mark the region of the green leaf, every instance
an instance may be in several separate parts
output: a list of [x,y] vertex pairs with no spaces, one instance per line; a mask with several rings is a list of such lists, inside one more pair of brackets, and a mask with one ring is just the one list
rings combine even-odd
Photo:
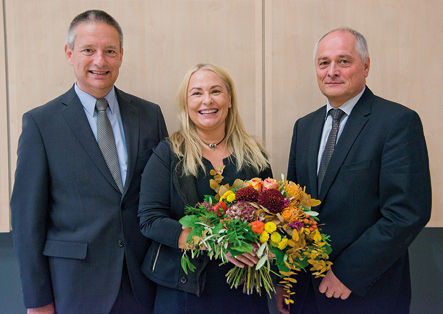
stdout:
[[194,235],[195,236],[201,237],[202,235],[202,233],[204,229],[204,227],[196,225],[198,226],[194,228],[193,228],[190,233],[187,239],[187,241],[190,241]]
[[252,253],[253,248],[252,244],[248,243],[243,243],[242,245],[238,246],[232,246],[227,249],[231,252],[231,254],[234,256],[240,255],[244,253]]
[[304,213],[307,215],[314,217],[318,216],[319,214],[318,212],[312,211],[305,211]]
[[258,270],[265,264],[267,260],[267,256],[266,255],[262,257],[261,257],[257,264],[256,265],[255,269]]
[[211,205],[214,204],[218,203],[217,202],[214,196],[209,195],[205,195],[204,198],[204,202],[205,202]]
[[221,230],[223,229],[223,224],[221,223],[219,223],[213,228],[212,233],[214,234],[218,234],[220,231]]
[[259,258],[262,256],[265,249],[267,245],[266,241],[264,244],[263,242],[257,251],[257,253],[256,253]]
[[200,221],[199,220],[198,216],[194,215],[185,215],[187,216],[183,216],[179,221],[184,227],[194,227],[196,226],[196,222]]
[[309,265],[310,265],[308,261],[308,258],[306,257],[301,260],[299,260],[299,264],[300,268],[304,269]]
[[283,263],[284,259],[285,253],[275,247],[271,247],[272,252],[275,254],[276,260],[276,264],[278,268],[280,271],[289,272],[289,268]]

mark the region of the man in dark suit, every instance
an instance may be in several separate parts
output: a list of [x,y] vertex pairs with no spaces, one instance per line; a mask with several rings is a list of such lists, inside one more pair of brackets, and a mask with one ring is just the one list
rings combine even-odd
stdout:
[[403,106],[376,96],[365,86],[370,64],[366,42],[363,36],[354,30],[343,28],[326,33],[317,43],[314,55],[317,78],[320,90],[327,98],[327,105],[297,121],[294,126],[288,166],[288,178],[306,187],[313,197],[322,200],[318,209],[323,232],[330,235],[333,251],[330,257],[334,264],[324,278],[316,279],[305,273],[299,274],[295,302],[291,307],[292,313],[408,313],[411,293],[408,256],[408,247],[429,219],[431,208],[431,187],[427,151],[421,122],[417,113]]
[[[17,168],[11,202],[13,234],[19,261],[25,305],[30,313],[151,313],[154,291],[153,284],[140,272],[140,265],[150,243],[139,232],[137,213],[141,173],[156,144],[167,135],[164,119],[159,106],[123,92],[114,87],[122,60],[122,32],[117,22],[105,12],[97,10],[83,12],[73,20],[70,27],[65,52],[68,61],[73,67],[77,80],[69,91],[46,104],[24,114],[22,134],[19,141]],[[103,141],[108,141],[104,148]]]

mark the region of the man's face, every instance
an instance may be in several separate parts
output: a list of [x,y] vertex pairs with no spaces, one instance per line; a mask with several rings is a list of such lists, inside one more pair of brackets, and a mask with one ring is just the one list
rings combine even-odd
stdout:
[[68,61],[73,67],[77,80],[77,84],[80,89],[96,98],[102,98],[112,89],[113,85],[117,79],[122,61],[123,50],[120,46],[119,34],[115,28],[107,24],[100,22],[92,22],[88,23],[81,23],[74,28],[76,33],[73,50],[66,43],[65,47],[65,54]]
[[359,53],[356,49],[356,39],[352,33],[341,31],[337,31],[329,34],[319,42],[315,62],[317,80],[320,90],[326,96],[333,107],[338,107],[348,100],[354,97],[363,90],[368,75],[370,62],[369,58],[363,62]]

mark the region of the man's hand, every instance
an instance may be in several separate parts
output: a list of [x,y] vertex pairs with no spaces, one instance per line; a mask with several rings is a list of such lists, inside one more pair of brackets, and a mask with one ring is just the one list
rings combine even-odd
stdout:
[[28,308],[27,310],[27,314],[55,314],[55,310],[54,305],[55,304],[51,303],[47,305],[42,307],[34,308]]
[[336,298],[340,298],[344,300],[348,298],[352,291],[343,284],[335,275],[332,270],[333,269],[330,269],[319,285],[319,292],[325,294],[327,298],[331,298],[332,297]]
[[226,254],[228,260],[235,265],[241,268],[242,268],[246,265],[247,266],[254,266],[258,261],[254,254],[248,253],[244,253],[240,255],[238,255],[234,257],[229,253]]

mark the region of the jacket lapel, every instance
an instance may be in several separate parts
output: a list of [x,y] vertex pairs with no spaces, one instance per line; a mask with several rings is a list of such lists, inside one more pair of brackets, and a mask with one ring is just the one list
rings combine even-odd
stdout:
[[123,196],[125,195],[129,187],[134,174],[136,162],[138,153],[139,133],[139,117],[137,109],[131,102],[130,98],[124,93],[116,88],[115,88],[119,105],[124,132],[128,157],[128,161],[127,172],[125,181],[125,185],[123,188]]
[[317,110],[313,119],[312,124],[311,133],[309,137],[309,143],[312,143],[309,146],[308,159],[307,163],[309,176],[309,188],[308,192],[315,198],[318,196],[317,179],[317,172],[318,154],[324,122],[325,120],[326,112],[325,106]]
[[78,140],[85,151],[99,170],[110,184],[118,191],[119,190],[107,166],[90,126],[81,103],[75,92],[74,87],[72,87],[64,96],[62,99],[62,103],[65,107],[62,111],[62,115],[68,125],[71,129],[74,136]]
[[[180,198],[185,206],[188,205],[194,206],[198,202],[200,201],[197,189],[197,182],[195,177],[191,175],[181,175],[177,173],[181,171],[174,171],[173,178],[173,182],[178,193]],[[182,162],[177,160],[173,169],[180,169],[181,167],[180,163]]]
[[353,144],[368,120],[371,110],[371,104],[370,99],[373,94],[366,86],[365,92],[355,106],[350,115],[337,144],[328,166],[322,185],[319,199],[323,202],[331,186],[350,150]]

